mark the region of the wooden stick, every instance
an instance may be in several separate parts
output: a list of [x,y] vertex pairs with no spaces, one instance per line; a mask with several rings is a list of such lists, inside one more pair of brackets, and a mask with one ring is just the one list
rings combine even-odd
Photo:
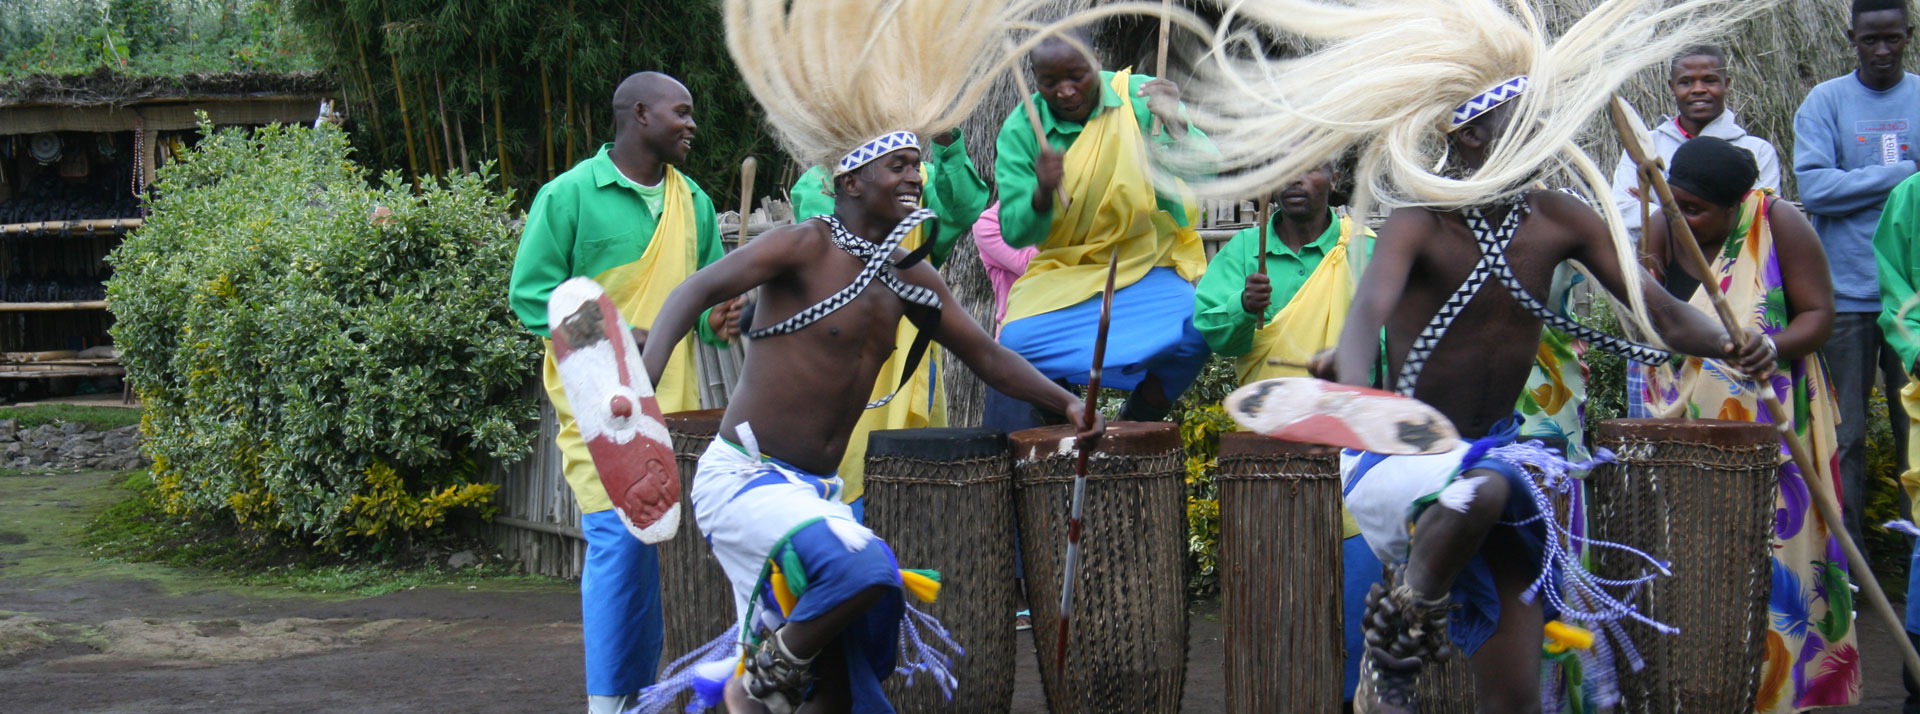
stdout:
[[[1032,92],[1020,67],[1016,66],[1011,70],[1021,101],[1040,150],[1051,151],[1037,108],[1032,99]],[[1055,207],[1064,210],[1069,204],[1062,187],[1056,187],[1054,197]]]
[[752,192],[757,170],[757,161],[755,157],[749,156],[742,160],[741,169],[739,228],[736,247],[744,245],[748,242],[748,230],[749,218],[752,205]]
[[1267,254],[1271,203],[1271,194],[1261,196],[1258,202],[1258,220],[1259,252],[1256,261],[1258,273],[1263,276],[1267,274],[1265,259]]
[[[1171,8],[1172,0],[1163,0],[1158,37],[1157,57],[1155,77],[1164,80],[1167,69],[1167,61],[1169,46],[1169,39],[1172,9]],[[1158,137],[1163,133],[1162,120],[1156,115],[1153,119],[1150,136]]]
[[[1702,278],[1701,283],[1736,348],[1742,348],[1747,338],[1712,274],[1712,270],[1676,203],[1663,174],[1660,158],[1650,154],[1646,128],[1623,98],[1616,96],[1609,110],[1628,152],[1647,176],[1657,195],[1681,258]],[[1899,636],[1905,629],[1886,597],[1869,564],[1847,532],[1829,480],[1820,476],[1805,445],[1787,421],[1776,421],[1774,425],[1809,488],[1816,509],[1830,534],[1845,551],[1856,584],[1865,593],[1875,612],[1882,618],[1900,647],[1908,674],[1920,679],[1920,655],[1906,638]],[[1758,392],[1770,415],[1778,416],[1786,413],[1774,391],[1763,382]]]
[[[1088,454],[1094,443],[1078,443],[1076,447],[1075,475],[1068,528],[1068,542],[1063,569],[1063,579],[1056,631],[1055,652],[1056,669],[1064,678],[1069,637],[1073,586],[1081,535],[1085,485],[1087,480]],[[1102,296],[1101,309],[1089,378],[1087,395],[1084,401],[1083,424],[1092,424],[1096,412],[1116,280],[1118,245],[1109,254],[1107,277]]]

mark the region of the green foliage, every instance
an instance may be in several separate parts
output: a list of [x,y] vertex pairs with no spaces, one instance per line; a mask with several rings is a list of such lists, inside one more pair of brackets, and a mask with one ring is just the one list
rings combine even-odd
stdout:
[[1898,481],[1904,456],[1897,451],[1887,405],[1880,389],[1876,387],[1868,401],[1866,468],[1863,480],[1866,494],[1862,526],[1865,543],[1859,545],[1884,589],[1890,592],[1903,592],[1906,587],[1911,550],[1907,536],[1889,530],[1880,525],[1889,521],[1908,519],[1911,515],[1902,508],[1903,499]]
[[529,452],[531,434],[519,428],[536,414],[534,401],[516,393],[537,363],[539,344],[519,327],[505,300],[515,243],[506,198],[487,190],[485,174],[466,174],[413,191],[391,173],[373,186],[349,157],[348,138],[336,128],[210,131],[183,162],[163,168],[147,224],[108,257],[115,270],[107,291],[117,319],[111,333],[145,409],[142,428],[161,504],[171,513],[223,514],[242,525],[312,540],[332,548],[396,538],[437,523],[447,509],[485,505],[491,486],[468,487],[479,455],[512,459]]
[[[1587,401],[1584,406],[1584,422],[1586,434],[1593,435],[1601,421],[1625,417],[1627,412],[1626,381],[1627,360],[1617,355],[1599,349],[1588,349],[1582,357],[1588,368],[1586,389]],[[1576,318],[1580,323],[1613,335],[1622,335],[1621,326],[1605,294],[1595,291],[1592,309],[1584,314],[1577,314]]]
[[279,587],[302,592],[372,596],[416,587],[484,583],[494,586],[549,583],[552,579],[519,574],[495,555],[482,555],[473,566],[452,570],[441,565],[445,553],[473,545],[455,535],[443,533],[440,541],[370,559],[364,552],[347,555],[319,550],[237,527],[231,521],[191,514],[184,518],[165,513],[157,487],[147,475],[134,472],[118,488],[126,492],[125,496],[93,517],[80,532],[80,544],[92,558],[103,561],[157,563],[194,572],[219,574],[239,585]]
[[11,5],[0,16],[0,79],[39,74],[80,74],[102,67],[134,75],[163,76],[195,72],[308,70],[316,63],[278,0],[35,0]]
[[1215,479],[1220,434],[1237,428],[1221,406],[1225,396],[1238,386],[1231,359],[1214,355],[1200,376],[1175,406],[1171,416],[1178,425],[1185,453],[1185,474],[1189,555],[1187,587],[1192,598],[1204,598],[1213,595],[1218,589],[1219,509]]
[[0,419],[14,419],[19,429],[29,429],[48,424],[75,422],[84,424],[96,430],[107,430],[136,424],[140,422],[141,410],[129,408],[88,406],[55,403],[7,407],[0,407]]
[[[437,175],[485,159],[496,159],[502,185],[528,201],[539,186],[613,138],[612,90],[633,71],[656,70],[676,77],[690,89],[699,131],[686,169],[721,206],[737,206],[737,168],[744,157],[757,154],[763,167],[781,165],[773,139],[760,127],[758,106],[741,82],[721,37],[718,1],[633,3],[603,0],[287,0],[294,15],[320,46],[315,51],[341,83],[359,151],[371,165]],[[767,195],[780,171],[761,169],[758,195]]]

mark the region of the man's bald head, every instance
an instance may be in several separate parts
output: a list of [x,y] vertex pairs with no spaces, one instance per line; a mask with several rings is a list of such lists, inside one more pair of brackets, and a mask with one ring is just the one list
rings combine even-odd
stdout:
[[628,76],[616,88],[613,98],[613,108],[617,126],[622,122],[631,120],[636,105],[665,106],[681,103],[691,103],[690,93],[685,86],[673,77],[654,71],[643,71]]
[[615,146],[631,144],[672,164],[683,163],[690,148],[695,125],[692,115],[692,97],[686,87],[673,77],[655,71],[644,71],[629,76],[620,83],[614,92]]

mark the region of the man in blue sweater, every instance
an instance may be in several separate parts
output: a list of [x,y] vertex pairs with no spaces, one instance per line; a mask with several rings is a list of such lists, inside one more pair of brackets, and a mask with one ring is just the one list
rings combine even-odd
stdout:
[[[1911,31],[1905,0],[1853,0],[1852,25],[1846,34],[1859,62],[1855,72],[1818,84],[1796,111],[1793,169],[1803,204],[1829,258],[1837,311],[1832,336],[1821,352],[1828,365],[1841,412],[1837,432],[1846,531],[1859,543],[1864,500],[1865,442],[1869,397],[1876,371],[1884,376],[1887,396],[1895,394],[1906,381],[1907,368],[1888,345],[1876,322],[1881,304],[1871,241],[1885,201],[1893,187],[1917,171],[1912,143],[1920,122],[1920,77],[1903,71],[1902,60]],[[1889,403],[1898,454],[1905,455],[1906,420],[1898,403]]]

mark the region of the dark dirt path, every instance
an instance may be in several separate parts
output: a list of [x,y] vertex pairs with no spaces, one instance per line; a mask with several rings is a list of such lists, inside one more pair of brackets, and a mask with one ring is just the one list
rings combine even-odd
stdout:
[[[287,712],[462,713],[581,712],[578,594],[572,583],[531,584],[519,582],[411,590],[372,597],[291,594],[282,589],[233,586],[158,565],[105,562],[92,559],[76,544],[75,531],[98,510],[122,495],[110,473],[0,474],[0,714],[240,712],[266,714]],[[1220,625],[1211,615],[1198,614],[1191,620],[1185,712],[1224,712]],[[1853,712],[1889,714],[1900,712],[1899,658],[1883,628],[1861,621],[1867,697]],[[1045,713],[1029,637],[1021,637],[1014,713]]]

